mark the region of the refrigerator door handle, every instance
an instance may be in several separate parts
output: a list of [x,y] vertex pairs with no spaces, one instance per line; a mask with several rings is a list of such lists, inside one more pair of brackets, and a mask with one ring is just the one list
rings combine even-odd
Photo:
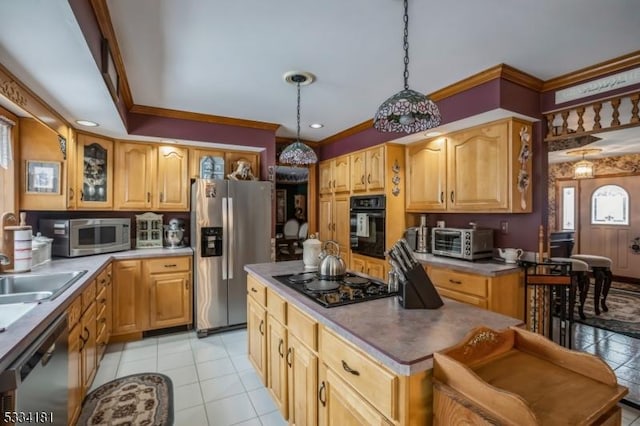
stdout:
[[227,281],[228,277],[228,273],[227,254],[228,252],[227,247],[225,247],[226,240],[229,236],[228,229],[228,198],[223,196],[222,201],[222,217],[223,233],[226,233],[226,235],[223,234],[222,245],[223,243],[222,254],[222,279]]
[[228,278],[233,280],[234,262],[235,243],[234,238],[235,233],[234,224],[234,213],[233,198],[229,197],[228,200],[228,231],[228,237],[229,244],[228,251],[229,255],[228,268]]

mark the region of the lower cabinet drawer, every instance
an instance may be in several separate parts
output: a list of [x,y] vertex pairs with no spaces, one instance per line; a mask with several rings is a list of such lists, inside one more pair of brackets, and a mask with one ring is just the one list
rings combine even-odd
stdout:
[[191,257],[173,257],[171,258],[165,258],[149,259],[144,261],[147,269],[149,273],[162,273],[171,272],[190,271],[191,267]]
[[326,329],[321,327],[319,356],[327,366],[360,394],[386,417],[394,420],[398,420],[398,378],[389,372],[382,366],[372,360],[352,346]]
[[461,302],[480,307],[486,309],[488,309],[487,299],[482,298],[458,292],[449,290],[449,289],[436,286],[438,293],[442,296]]
[[318,330],[318,323],[290,304],[287,304],[287,320],[289,333],[293,334],[301,341],[314,351],[317,350]]
[[67,310],[68,327],[70,331],[74,326],[80,319],[82,308],[82,297],[80,296],[75,299]]
[[481,297],[487,297],[487,278],[479,275],[473,275],[445,269],[430,267],[428,270],[429,277],[435,285],[441,288],[446,288],[455,291],[470,294]]
[[81,296],[82,302],[82,313],[95,301],[97,288],[96,282],[94,279],[83,291]]
[[266,307],[266,286],[258,281],[253,277],[251,275],[247,275],[247,289],[248,295],[257,301],[262,307]]

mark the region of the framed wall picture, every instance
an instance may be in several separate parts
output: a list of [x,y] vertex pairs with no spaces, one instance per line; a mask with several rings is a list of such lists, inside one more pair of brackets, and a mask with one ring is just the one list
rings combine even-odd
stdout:
[[280,224],[284,223],[287,217],[287,211],[286,189],[276,189],[276,223]]
[[47,194],[55,195],[60,193],[60,176],[61,162],[39,161],[32,161],[26,160],[26,193]]

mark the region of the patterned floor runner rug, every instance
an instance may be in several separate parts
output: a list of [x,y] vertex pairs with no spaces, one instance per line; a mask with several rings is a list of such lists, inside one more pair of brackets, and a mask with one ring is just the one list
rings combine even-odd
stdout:
[[609,311],[596,316],[593,307],[593,285],[590,287],[584,309],[587,319],[581,320],[578,315],[577,306],[575,317],[576,321],[588,325],[612,331],[632,337],[640,339],[640,285],[636,284],[613,282],[607,298],[607,304]]
[[127,376],[110,381],[97,388],[86,396],[83,402],[81,414],[77,424],[85,426],[110,425],[130,425],[169,426],[173,424],[173,392],[171,380],[166,375],[155,373],[141,373]]

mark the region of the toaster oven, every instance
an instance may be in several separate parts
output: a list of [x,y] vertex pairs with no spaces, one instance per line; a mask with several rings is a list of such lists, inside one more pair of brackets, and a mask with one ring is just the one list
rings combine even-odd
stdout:
[[493,229],[441,228],[432,228],[432,254],[436,255],[445,256],[467,260],[473,260],[493,257]]

